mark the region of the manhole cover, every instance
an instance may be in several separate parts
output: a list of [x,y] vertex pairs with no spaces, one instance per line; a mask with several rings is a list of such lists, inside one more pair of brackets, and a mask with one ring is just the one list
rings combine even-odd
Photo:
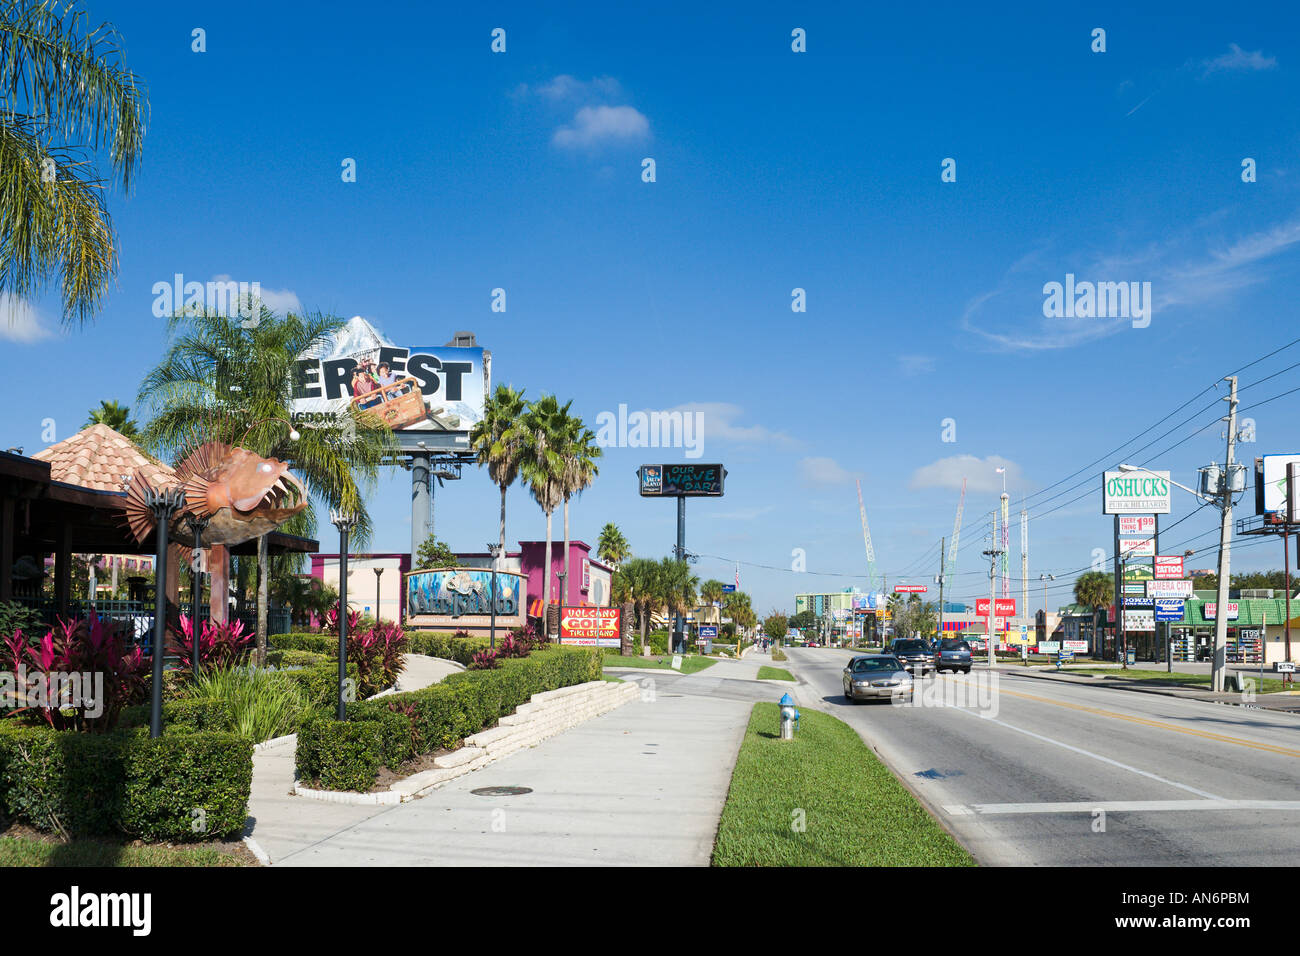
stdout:
[[506,796],[521,795],[533,792],[532,788],[517,786],[494,786],[478,788],[471,791],[472,794],[482,796]]

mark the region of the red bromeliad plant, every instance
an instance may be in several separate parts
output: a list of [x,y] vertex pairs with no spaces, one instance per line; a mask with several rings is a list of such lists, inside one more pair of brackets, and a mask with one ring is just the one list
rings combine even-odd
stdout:
[[[341,611],[340,606],[337,604],[326,613],[326,630],[336,633],[338,630],[339,618]],[[347,618],[348,628],[350,633],[355,630],[360,619],[359,612],[349,609]]]
[[[243,621],[215,623],[203,620],[199,636],[199,664],[201,669],[226,670],[242,664],[250,652],[254,635],[252,631],[245,631]],[[179,640],[173,632],[172,637],[176,642],[176,651],[185,669],[192,669],[194,637],[192,617],[181,616],[180,623],[182,633]]]
[[403,659],[408,640],[401,628],[391,623],[383,623],[362,631],[349,631],[347,653],[349,663],[356,663],[358,670],[358,688],[361,696],[367,697],[394,684],[404,669],[405,663]]
[[513,634],[507,634],[497,643],[497,656],[505,658],[520,658],[529,656],[531,649],[524,639],[517,637]]
[[493,649],[486,649],[476,652],[472,656],[472,662],[469,669],[495,669],[498,665],[498,652]]
[[20,709],[34,709],[53,729],[105,732],[115,728],[123,707],[144,701],[148,690],[150,661],[137,646],[127,649],[125,630],[92,614],[89,621],[68,622],[61,620],[35,646],[19,631],[3,639],[3,664],[16,675],[24,673],[26,680],[14,683]]

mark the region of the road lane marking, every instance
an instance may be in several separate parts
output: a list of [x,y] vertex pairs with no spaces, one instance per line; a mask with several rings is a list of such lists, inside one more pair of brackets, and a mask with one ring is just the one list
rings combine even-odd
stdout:
[[1206,799],[1201,800],[1059,802],[949,805],[943,806],[944,812],[954,816],[1027,814],[1040,813],[1093,813],[1097,811],[1116,812],[1182,812],[1191,811],[1262,810],[1300,811],[1300,800],[1244,800]]
[[954,710],[980,720],[989,721],[1014,731],[1110,765],[1171,786],[1190,792],[1207,799],[1216,800],[1222,799],[1214,794],[1171,780],[1113,759],[1045,736],[1007,723],[996,718],[987,717],[957,706]]
[[[1183,727],[1163,721],[1129,715],[1010,690],[1000,687],[999,693],[1105,717],[1121,720],[1208,740],[1236,745],[1265,752],[1294,757],[1300,757],[1300,750],[1256,742],[1246,739],[1213,732]],[[949,681],[954,678],[946,677]]]

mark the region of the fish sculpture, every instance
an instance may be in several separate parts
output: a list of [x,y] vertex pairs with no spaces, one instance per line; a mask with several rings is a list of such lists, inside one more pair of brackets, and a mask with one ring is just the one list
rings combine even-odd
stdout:
[[[200,537],[201,548],[216,545],[234,546],[272,531],[308,506],[308,496],[302,483],[288,471],[288,465],[274,458],[264,458],[245,448],[207,441],[189,454],[176,469],[177,480],[184,490],[185,507],[173,517],[169,527],[178,542],[191,543],[194,538],[185,521],[187,514],[209,520]],[[154,518],[148,506],[146,493],[151,486],[140,472],[136,472],[127,490],[126,510],[127,522],[137,541],[144,541],[154,529]]]

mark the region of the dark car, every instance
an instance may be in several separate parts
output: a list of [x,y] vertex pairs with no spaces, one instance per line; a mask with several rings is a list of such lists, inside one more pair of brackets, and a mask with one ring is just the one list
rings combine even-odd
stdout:
[[964,673],[969,673],[972,665],[972,650],[968,642],[962,639],[950,638],[944,638],[939,641],[934,651],[933,660],[936,671],[941,673],[946,670],[960,671]]
[[892,645],[891,652],[899,661],[902,665],[910,671],[920,671],[922,675],[935,669],[935,660],[933,648],[929,641],[921,639],[897,639]]

